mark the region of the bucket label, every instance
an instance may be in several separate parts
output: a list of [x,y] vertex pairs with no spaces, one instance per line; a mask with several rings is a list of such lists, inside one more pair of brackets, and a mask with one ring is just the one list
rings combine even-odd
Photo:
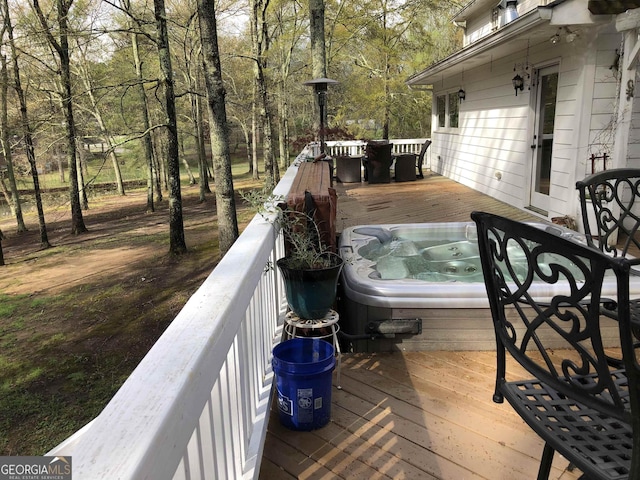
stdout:
[[292,416],[293,414],[293,401],[281,393],[278,388],[278,404],[279,410],[285,414]]
[[297,389],[297,403],[298,407],[297,416],[298,421],[302,423],[309,423],[313,422],[313,388],[309,388],[305,389]]

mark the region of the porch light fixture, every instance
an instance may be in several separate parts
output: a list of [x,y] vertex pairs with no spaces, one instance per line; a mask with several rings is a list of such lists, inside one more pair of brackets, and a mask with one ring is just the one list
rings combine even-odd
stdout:
[[522,77],[518,74],[515,74],[517,75],[513,77],[512,81],[516,97],[518,94],[518,90],[523,91],[524,87],[524,81]]
[[461,88],[458,92],[458,98],[460,103],[465,100],[466,96],[466,94],[465,90]]
[[549,38],[550,44],[556,45],[562,41],[564,36],[564,41],[567,43],[571,43],[575,41],[578,36],[578,33],[570,30],[568,27],[564,26],[559,28],[555,34]]

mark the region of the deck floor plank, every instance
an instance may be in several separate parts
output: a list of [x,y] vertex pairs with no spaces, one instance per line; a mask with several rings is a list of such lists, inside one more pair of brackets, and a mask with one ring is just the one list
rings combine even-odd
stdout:
[[[495,377],[495,352],[431,351],[357,354],[342,354],[342,390],[332,389],[332,417],[329,425],[312,432],[298,432],[286,429],[278,422],[277,401],[273,404],[260,474],[260,480],[284,479],[421,479],[457,480],[461,479],[528,480],[536,476],[542,449],[542,441],[515,413],[507,403],[495,404],[492,400]],[[337,231],[354,225],[463,221],[470,221],[470,211],[481,210],[524,221],[540,221],[540,217],[489,197],[436,174],[426,172],[424,181],[383,184],[336,184],[338,196]],[[581,475],[579,471],[568,472],[566,460],[556,455],[551,476],[553,480],[575,480]]]

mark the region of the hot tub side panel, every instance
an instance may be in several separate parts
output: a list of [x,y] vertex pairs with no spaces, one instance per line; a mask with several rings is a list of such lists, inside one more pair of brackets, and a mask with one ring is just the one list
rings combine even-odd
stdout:
[[[341,345],[343,352],[437,351],[491,351],[496,349],[496,344],[492,318],[489,308],[391,308],[367,305],[351,300],[342,290],[337,302],[340,315]],[[421,330],[416,334],[395,334],[381,335],[369,334],[369,325],[384,321],[391,324],[420,318]],[[619,336],[617,322],[603,317],[601,327],[604,346],[613,348],[619,345]],[[567,345],[550,329],[540,329],[539,334],[550,348],[563,348]],[[516,324],[517,313],[513,310],[512,318]],[[524,331],[519,330],[517,335],[522,336]]]
[[[433,350],[495,350],[495,340],[491,316],[489,309],[435,308],[428,309],[394,308],[366,305],[352,300],[342,293],[338,300],[342,338],[343,351],[358,352],[424,351]],[[384,322],[385,330],[394,330],[393,324],[402,324],[397,330],[402,330],[408,324],[412,326],[417,319],[420,324],[420,331],[416,334],[398,333],[378,334],[369,332],[380,329],[379,322]]]

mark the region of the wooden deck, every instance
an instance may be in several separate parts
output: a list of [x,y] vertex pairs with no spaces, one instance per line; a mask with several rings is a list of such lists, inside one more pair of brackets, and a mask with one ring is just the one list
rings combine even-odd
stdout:
[[[332,388],[332,419],[327,426],[312,432],[291,431],[280,425],[276,406],[271,414],[260,474],[260,479],[437,479],[450,480],[473,479],[514,480],[535,478],[543,445],[537,436],[521,421],[508,404],[492,403],[495,363],[493,352],[430,352],[363,354],[342,354],[342,389]],[[526,221],[541,218],[497,201],[440,176],[427,174],[423,181],[374,185],[360,184],[338,184],[338,231],[349,226],[364,224],[405,223],[448,221],[468,221],[471,210],[482,210]],[[557,455],[550,479],[578,479],[580,471],[568,472],[566,460]]]

